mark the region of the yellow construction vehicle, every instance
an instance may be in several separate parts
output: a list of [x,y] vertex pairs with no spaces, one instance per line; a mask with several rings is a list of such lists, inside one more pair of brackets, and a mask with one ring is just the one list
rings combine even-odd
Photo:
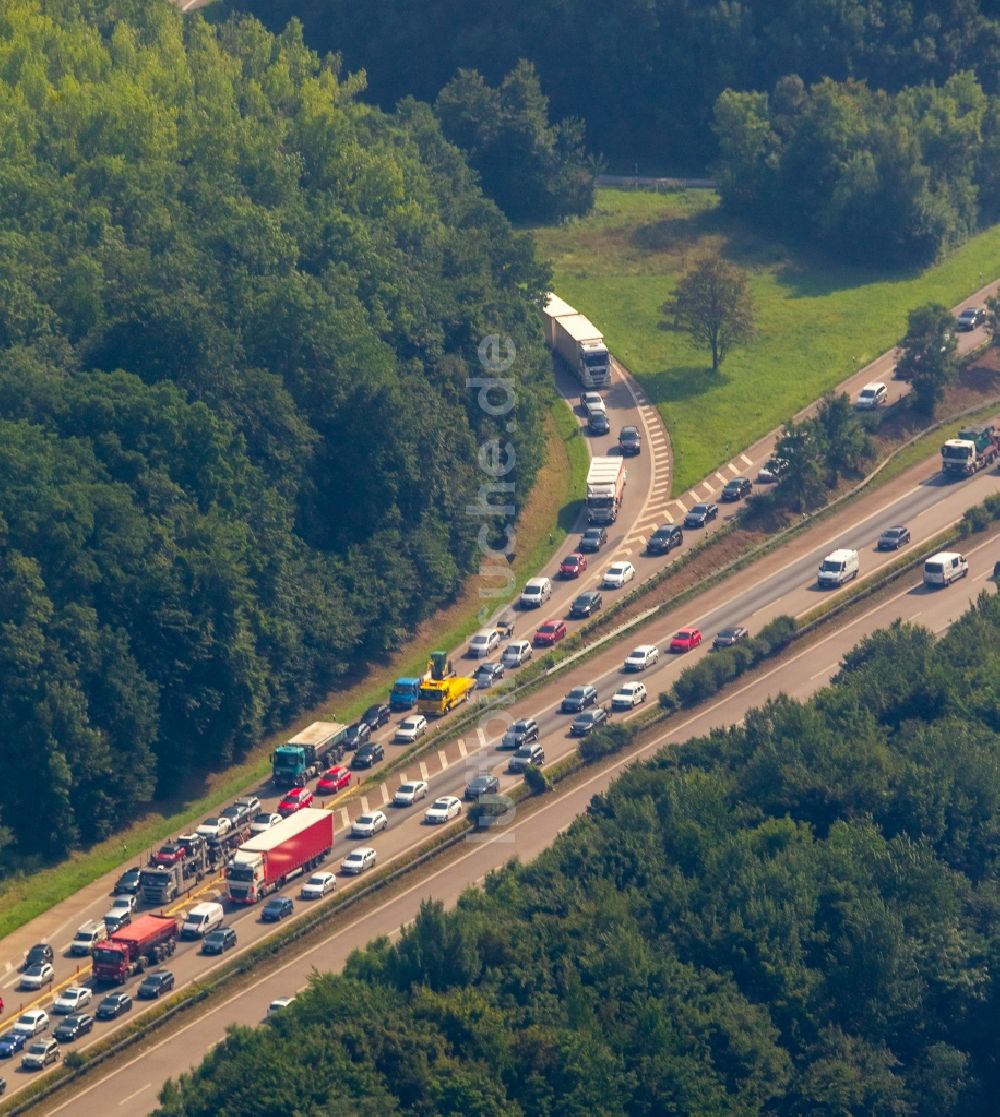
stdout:
[[456,676],[453,666],[445,652],[433,652],[429,666],[431,677],[425,677],[420,686],[417,705],[419,712],[427,716],[442,716],[463,702],[467,701],[475,686],[475,679],[466,677]]

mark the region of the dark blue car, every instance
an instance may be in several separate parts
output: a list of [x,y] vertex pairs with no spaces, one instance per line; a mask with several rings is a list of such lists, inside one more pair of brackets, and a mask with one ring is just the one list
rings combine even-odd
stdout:
[[0,1037],[0,1057],[7,1058],[11,1058],[24,1047],[29,1037],[24,1033],[13,1031],[9,1031]]
[[293,902],[291,898],[285,897],[276,897],[269,900],[261,912],[261,921],[278,921],[287,916],[290,916],[293,912]]

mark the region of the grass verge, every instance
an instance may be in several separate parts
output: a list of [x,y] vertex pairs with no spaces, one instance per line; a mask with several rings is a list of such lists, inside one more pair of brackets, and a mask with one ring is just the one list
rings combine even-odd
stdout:
[[[994,276],[1000,241],[1000,225],[980,234],[939,264],[920,272],[875,272],[794,251],[721,214],[715,193],[704,189],[661,193],[600,189],[594,213],[586,219],[533,231],[541,254],[554,262],[554,289],[597,323],[615,354],[630,368],[661,412],[671,435],[675,460],[674,493],[680,493],[887,349],[904,334],[908,311],[928,301],[953,306]],[[758,311],[759,335],[755,343],[733,351],[718,374],[711,374],[706,354],[693,346],[686,335],[660,328],[659,308],[683,273],[707,252],[716,250],[749,272]]]

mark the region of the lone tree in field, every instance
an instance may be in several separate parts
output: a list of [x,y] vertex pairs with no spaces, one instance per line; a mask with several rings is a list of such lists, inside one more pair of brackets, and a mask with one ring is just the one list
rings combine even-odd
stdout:
[[708,345],[712,355],[712,371],[717,372],[726,355],[734,345],[751,340],[756,334],[756,312],[746,273],[728,264],[716,255],[705,259],[679,281],[673,294],[660,310],[673,328],[687,331],[696,343]]

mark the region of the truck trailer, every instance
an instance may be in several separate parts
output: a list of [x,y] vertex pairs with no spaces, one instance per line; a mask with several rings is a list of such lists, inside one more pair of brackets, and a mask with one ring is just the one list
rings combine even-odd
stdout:
[[611,364],[610,355],[601,333],[589,320],[556,296],[548,294],[543,311],[543,326],[548,346],[564,360],[586,389],[597,389],[609,387],[611,383]]
[[620,457],[602,457],[592,459],[587,478],[587,506],[589,523],[602,525],[613,523],[616,519],[621,506],[627,477],[627,472],[624,459]]
[[185,855],[181,860],[170,865],[152,865],[140,871],[139,882],[139,895],[143,903],[152,906],[166,906],[204,880],[209,868],[209,855],[206,841],[198,835],[187,835],[177,840],[185,847]]
[[131,925],[116,932],[93,949],[92,975],[99,981],[117,984],[124,983],[128,977],[144,972],[148,966],[158,965],[174,953],[177,930],[177,920],[173,917],[146,914],[135,919]]
[[272,780],[275,785],[285,788],[300,786],[317,776],[332,764],[341,761],[345,750],[344,744],[348,728],[338,723],[318,722],[309,726],[271,754],[272,770]]
[[229,899],[236,904],[253,904],[282,887],[287,881],[302,873],[311,871],[332,852],[334,837],[334,821],[332,812],[315,808],[303,808],[270,829],[251,838],[236,851],[226,869]]
[[955,438],[946,440],[942,448],[942,466],[945,473],[960,476],[969,476],[992,464],[1000,454],[1000,438],[993,425],[963,427],[959,430]]

